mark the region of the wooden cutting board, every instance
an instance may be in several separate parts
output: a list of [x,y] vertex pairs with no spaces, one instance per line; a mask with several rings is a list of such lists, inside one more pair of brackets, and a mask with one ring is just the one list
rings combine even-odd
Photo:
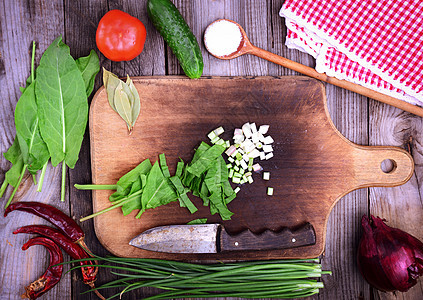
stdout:
[[[310,258],[319,256],[324,250],[327,219],[331,210],[337,201],[352,190],[372,186],[392,186],[404,184],[413,174],[414,164],[411,156],[404,150],[394,147],[359,146],[347,140],[335,128],[328,114],[324,86],[318,81],[305,77],[254,77],[250,78],[210,77],[194,80],[183,77],[168,77],[139,77],[133,79],[141,97],[141,112],[132,135],[128,135],[126,124],[109,106],[105,90],[101,88],[94,97],[90,111],[90,124],[92,175],[94,184],[115,184],[120,177],[148,157],[154,164],[160,153],[165,153],[172,175],[179,157],[187,162],[191,160],[194,148],[202,141],[208,141],[207,134],[218,126],[224,126],[228,140],[234,128],[239,128],[246,122],[254,122],[258,125],[270,124],[269,134],[274,138],[274,159],[260,162],[264,169],[271,172],[271,181],[263,181],[260,174],[254,174],[254,183],[243,185],[235,200],[229,204],[229,209],[235,213],[231,220],[223,222],[217,215],[211,216],[207,207],[203,207],[201,199],[191,196],[199,211],[192,215],[177,202],[146,211],[140,219],[135,219],[136,212],[124,217],[119,208],[95,218],[95,229],[98,238],[105,248],[116,255],[128,257],[142,257],[181,260],[236,260],[290,258]],[[197,218],[208,218],[208,223],[223,223],[227,231],[234,234],[249,229],[257,234],[267,229],[277,231],[284,227],[294,228],[309,222],[314,226],[317,238],[316,245],[282,250],[234,252],[214,254],[171,254],[146,251],[127,245],[131,239],[147,229],[160,225],[183,224]],[[94,212],[110,206],[108,198],[112,191],[93,191]],[[382,170],[381,163],[388,158],[394,164],[389,173]],[[274,187],[274,196],[266,196],[267,186]]]

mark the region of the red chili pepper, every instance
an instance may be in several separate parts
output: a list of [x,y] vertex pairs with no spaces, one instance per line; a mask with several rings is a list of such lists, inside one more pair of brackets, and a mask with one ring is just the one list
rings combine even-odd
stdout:
[[[80,259],[91,258],[79,245],[72,242],[69,238],[64,235],[58,230],[54,228],[48,226],[42,225],[29,225],[20,228],[14,231],[13,234],[23,233],[34,234],[39,234],[43,236],[47,237],[51,239],[65,251],[68,255],[74,259]],[[82,272],[84,283],[89,284],[95,281],[98,271],[98,267],[83,267],[81,270]],[[93,264],[92,262],[87,260],[79,263],[82,265]]]
[[38,279],[25,288],[26,292],[22,296],[23,298],[36,299],[45,293],[58,283],[62,275],[63,270],[63,266],[58,264],[63,263],[63,256],[59,246],[55,244],[52,240],[44,237],[37,237],[29,239],[22,247],[22,250],[26,250],[30,247],[34,245],[42,245],[46,247],[50,255],[50,259],[49,266],[43,275]]
[[4,214],[5,217],[12,211],[16,210],[28,212],[43,218],[50,222],[58,228],[69,238],[74,242],[82,242],[84,238],[84,233],[77,223],[71,218],[56,208],[47,204],[36,202],[16,202],[7,207]]

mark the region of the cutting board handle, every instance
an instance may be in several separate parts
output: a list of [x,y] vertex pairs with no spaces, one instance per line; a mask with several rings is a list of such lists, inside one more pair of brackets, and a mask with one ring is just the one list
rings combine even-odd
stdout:
[[385,146],[374,146],[370,147],[356,147],[353,157],[354,161],[354,169],[357,187],[379,186],[390,187],[400,185],[408,181],[411,177],[414,171],[414,162],[412,156],[407,152],[401,148]]

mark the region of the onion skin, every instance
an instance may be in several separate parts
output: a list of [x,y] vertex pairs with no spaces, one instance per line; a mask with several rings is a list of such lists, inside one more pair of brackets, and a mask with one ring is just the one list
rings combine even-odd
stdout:
[[360,241],[358,251],[358,266],[362,275],[369,284],[382,291],[397,291],[405,292],[417,283],[417,278],[423,274],[423,243],[409,234],[399,229],[393,228],[386,225],[383,220],[378,217],[370,216],[370,220],[365,214],[362,218],[363,235]]

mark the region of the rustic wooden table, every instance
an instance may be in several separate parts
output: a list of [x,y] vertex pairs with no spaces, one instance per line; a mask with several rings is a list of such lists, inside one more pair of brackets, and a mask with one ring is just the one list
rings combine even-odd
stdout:
[[[356,262],[356,251],[361,232],[360,223],[361,215],[370,213],[386,218],[392,226],[398,227],[423,240],[422,226],[423,222],[421,189],[423,173],[422,118],[330,85],[326,85],[329,109],[333,121],[342,134],[352,141],[362,145],[392,145],[401,147],[410,152],[415,161],[415,173],[407,184],[394,188],[371,188],[358,190],[347,195],[338,202],[331,213],[327,229],[326,251],[320,259],[325,269],[333,270],[333,276],[324,276],[325,289],[315,299],[423,299],[423,286],[421,281],[407,293],[379,293],[366,284],[358,272]],[[0,8],[0,153],[5,152],[13,142],[15,133],[14,118],[14,109],[20,94],[19,87],[24,85],[30,70],[30,45],[33,40],[37,43],[36,64],[47,46],[60,34],[69,46],[74,57],[87,55],[91,49],[96,49],[95,40],[96,24],[109,9],[121,9],[139,18],[146,26],[148,34],[144,52],[133,61],[118,63],[110,61],[100,54],[101,65],[121,76],[168,75],[183,74],[174,56],[153,27],[147,16],[145,0],[81,0],[45,1],[1,0]],[[242,25],[255,45],[311,67],[315,62],[310,56],[287,48],[284,44],[286,33],[285,21],[277,15],[283,1],[279,0],[266,1],[208,0],[187,1],[175,0],[177,6],[199,40],[210,22],[222,17],[235,20]],[[24,287],[43,273],[48,261],[48,253],[41,247],[33,247],[25,252],[20,249],[28,237],[23,235],[15,236],[11,232],[22,225],[35,224],[46,224],[43,220],[24,213],[15,212],[6,218],[0,218],[1,237],[0,252],[0,299],[19,299]],[[50,203],[68,213],[76,219],[92,212],[91,198],[88,193],[72,189],[73,183],[86,183],[91,182],[89,142],[87,133],[76,167],[68,172],[66,202],[59,203],[61,168],[48,167],[43,192],[37,194],[30,177],[26,176],[15,198],[24,201],[32,200]],[[299,75],[291,71],[255,57],[247,56],[228,61],[221,61],[209,55],[201,42],[204,59],[204,75],[238,76],[247,75]],[[88,288],[81,282],[79,273],[74,272],[65,275],[59,284],[42,299],[96,299],[95,295],[79,295]],[[92,220],[81,224],[86,233],[88,246],[100,255],[108,254],[95,237]],[[4,181],[4,174],[11,165],[2,157],[0,161],[0,182]],[[132,293],[127,299],[140,299],[153,292],[147,289]],[[111,279],[106,272],[101,272],[99,283]],[[101,85],[101,76],[97,76],[96,89]]]

